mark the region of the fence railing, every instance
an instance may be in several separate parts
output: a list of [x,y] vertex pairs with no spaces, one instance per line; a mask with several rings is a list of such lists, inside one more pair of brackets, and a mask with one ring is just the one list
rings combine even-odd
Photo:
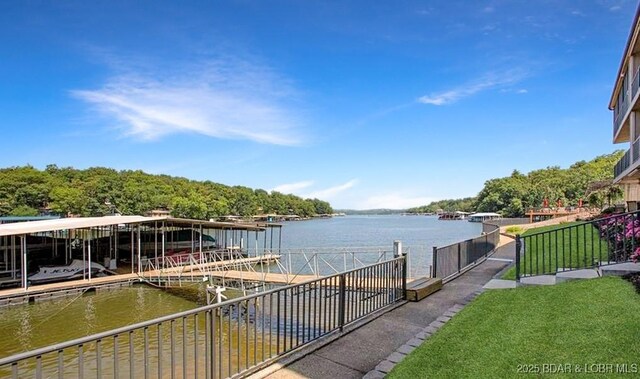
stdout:
[[433,247],[433,267],[434,277],[441,278],[446,281],[458,275],[488,256],[498,245],[500,236],[499,231],[499,226],[488,223],[485,223],[493,230],[478,237],[449,245],[444,247]]
[[388,260],[394,258],[394,253],[391,247],[386,246],[384,247],[369,247],[339,248],[282,250],[282,259],[279,261],[278,266],[282,273],[286,273],[294,278],[299,275],[307,275],[320,276],[329,275],[366,266]]
[[523,236],[516,236],[516,280],[526,276],[547,275],[559,272],[596,267],[628,261],[640,246],[640,211],[630,213],[620,214],[598,219],[557,228]]
[[[283,273],[288,273],[293,279],[297,275],[306,275],[323,276],[345,271],[388,260],[394,257],[395,252],[392,246],[361,246],[357,247],[337,247],[319,248],[281,249],[281,258],[276,269]],[[416,245],[401,245],[407,260],[407,277],[412,278],[431,275],[431,256],[432,250],[430,246],[414,244]],[[255,267],[258,272],[265,273],[270,267]],[[273,266],[270,272],[274,272]]]
[[340,330],[345,326],[404,299],[406,287],[406,256],[399,256],[394,259],[345,272],[271,290],[117,329],[0,359],[0,377],[56,377],[60,378],[109,377],[152,378],[172,377],[193,378],[220,378],[247,374],[306,344]]
[[[360,246],[362,247],[282,249],[279,254],[246,255],[240,251],[208,251],[145,259],[142,268],[141,276],[149,279],[171,281],[175,282],[200,280],[203,275],[217,277],[223,286],[238,284],[239,280],[251,282],[256,280],[266,282],[275,275],[279,277],[278,281],[287,284],[297,281],[301,278],[317,277],[331,275],[377,263],[393,259],[395,254],[394,249],[389,246]],[[402,246],[407,260],[407,278],[423,277],[431,275],[431,259],[432,249],[424,245]],[[238,279],[238,272],[248,274]],[[235,275],[227,275],[230,271],[235,271]],[[230,283],[225,282],[228,276]]]
[[618,178],[631,164],[631,151],[629,148],[615,165],[614,168],[614,178]]

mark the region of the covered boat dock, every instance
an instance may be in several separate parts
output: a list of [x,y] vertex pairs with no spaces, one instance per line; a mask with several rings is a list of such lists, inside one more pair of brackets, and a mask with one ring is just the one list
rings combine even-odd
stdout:
[[483,222],[493,220],[499,220],[503,217],[501,215],[497,213],[487,212],[477,212],[479,213],[475,213],[468,216],[468,221],[471,222]]
[[164,217],[122,216],[52,219],[4,224],[0,225],[0,287],[20,287],[26,291],[32,283],[29,277],[44,267],[59,274],[67,265],[82,262],[78,277],[52,278],[49,283],[72,279],[79,279],[91,282],[96,273],[91,268],[97,265],[114,276],[118,274],[129,274],[140,275],[151,260],[157,269],[163,269],[171,257],[174,261],[184,255],[191,257],[205,257],[207,252],[216,252],[216,257],[224,256],[225,252],[232,256],[240,255],[247,257],[265,253],[278,253],[281,248],[281,224],[242,224]]

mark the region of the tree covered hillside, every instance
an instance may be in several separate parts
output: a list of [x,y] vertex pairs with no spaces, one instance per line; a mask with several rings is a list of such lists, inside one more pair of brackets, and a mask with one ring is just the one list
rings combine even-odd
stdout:
[[195,181],[184,178],[164,175],[152,175],[139,171],[117,171],[113,169],[98,167],[81,170],[68,167],[62,168],[50,164],[44,171],[29,166],[0,169],[0,216],[15,215],[37,215],[42,208],[61,215],[72,214],[86,216],[98,216],[110,213],[115,208],[124,214],[142,214],[153,209],[164,208],[169,209],[173,216],[200,219],[207,219],[225,215],[249,216],[264,213],[293,214],[308,216],[333,212],[329,203],[316,199],[303,199],[297,196],[238,186],[232,187],[208,181]]
[[590,184],[613,179],[613,167],[623,155],[623,151],[617,151],[610,154],[599,156],[590,161],[578,161],[566,169],[555,166],[533,171],[525,175],[516,170],[508,177],[492,179],[488,180],[478,195],[474,198],[443,200],[419,207],[410,209],[409,212],[434,212],[438,209],[485,212],[500,212],[507,217],[522,217],[529,208],[540,208],[546,198],[552,206],[560,199],[563,206],[578,206],[579,198],[593,206],[601,207],[609,201],[617,199],[622,193],[618,187],[606,186],[598,190],[590,189]]

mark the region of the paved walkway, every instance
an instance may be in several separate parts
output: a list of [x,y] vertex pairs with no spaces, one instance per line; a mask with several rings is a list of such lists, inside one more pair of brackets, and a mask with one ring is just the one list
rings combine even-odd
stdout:
[[467,303],[490,280],[499,272],[504,269],[515,256],[515,244],[512,242],[500,247],[492,257],[501,259],[490,259],[445,285],[443,289],[419,302],[410,302],[391,311],[319,349],[288,366],[280,369],[266,377],[271,379],[290,378],[361,378],[406,343],[412,339],[449,310]]

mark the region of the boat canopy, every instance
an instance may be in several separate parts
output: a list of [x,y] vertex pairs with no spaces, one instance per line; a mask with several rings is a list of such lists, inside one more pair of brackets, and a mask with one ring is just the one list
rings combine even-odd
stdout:
[[501,215],[497,213],[485,212],[487,213],[475,213],[470,215],[470,217],[501,217]]
[[166,217],[124,216],[104,216],[102,217],[87,217],[71,218],[49,219],[45,220],[20,222],[4,224],[0,224],[0,237],[15,235],[19,235],[64,230],[102,227],[123,224],[148,224],[158,222],[165,222],[165,225],[186,227],[199,226],[206,228],[227,229],[253,231],[263,231],[265,227],[257,225],[219,222]]
[[73,229],[89,228],[122,224],[127,224],[147,222],[151,222],[156,220],[156,218],[137,216],[105,216],[103,217],[64,218],[36,221],[30,221],[7,224],[0,225],[0,237],[5,236],[18,235],[53,231]]

